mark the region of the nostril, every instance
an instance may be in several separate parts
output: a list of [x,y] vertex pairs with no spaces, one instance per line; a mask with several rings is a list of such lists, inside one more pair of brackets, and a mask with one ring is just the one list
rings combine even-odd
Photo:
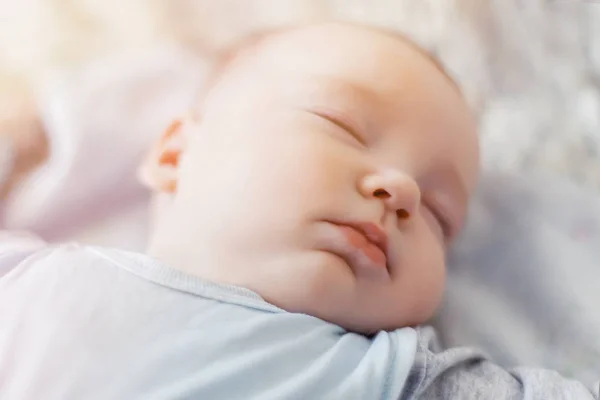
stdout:
[[374,191],[373,196],[377,198],[381,198],[386,199],[392,196],[385,190],[383,189],[378,189]]
[[403,220],[409,219],[410,215],[410,214],[407,210],[403,209],[400,209],[396,211],[396,212],[398,219]]

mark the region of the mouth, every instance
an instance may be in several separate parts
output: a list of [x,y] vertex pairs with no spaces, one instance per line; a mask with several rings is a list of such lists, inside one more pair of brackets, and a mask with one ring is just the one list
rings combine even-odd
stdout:
[[336,228],[339,238],[336,244],[334,253],[344,259],[351,268],[357,271],[374,270],[385,271],[389,271],[387,254],[388,238],[384,231],[375,224],[364,222],[331,222]]

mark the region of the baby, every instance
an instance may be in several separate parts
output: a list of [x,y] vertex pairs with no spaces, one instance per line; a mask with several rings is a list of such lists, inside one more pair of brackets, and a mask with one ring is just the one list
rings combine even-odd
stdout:
[[26,236],[6,235],[0,246],[0,399],[330,399],[595,399],[599,394],[549,371],[518,368],[506,372],[474,349],[439,350],[432,329],[421,327],[435,312],[444,290],[445,250],[459,232],[478,173],[477,128],[457,87],[432,58],[406,39],[389,32],[349,24],[328,23],[272,32],[247,40],[218,65],[198,112],[173,124],[157,142],[142,168],[142,177],[151,189],[171,200],[158,217],[147,255],[70,244],[52,247]]

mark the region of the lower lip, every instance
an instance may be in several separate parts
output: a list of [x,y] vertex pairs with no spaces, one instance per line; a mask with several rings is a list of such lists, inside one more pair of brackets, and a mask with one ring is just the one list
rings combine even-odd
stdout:
[[352,249],[361,253],[371,262],[368,263],[377,268],[386,269],[387,267],[387,259],[385,254],[379,247],[367,240],[366,236],[353,228],[348,226],[338,225],[339,228],[346,242]]

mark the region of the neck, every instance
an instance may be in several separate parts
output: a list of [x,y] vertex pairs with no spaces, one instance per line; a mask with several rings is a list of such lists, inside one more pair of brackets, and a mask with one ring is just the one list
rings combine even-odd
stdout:
[[219,251],[219,247],[211,240],[210,235],[202,236],[202,233],[187,228],[189,224],[181,222],[167,211],[160,214],[160,217],[154,220],[153,229],[147,249],[147,254],[159,260],[170,267],[211,282],[234,285],[241,284],[233,277],[238,277],[243,271],[243,264],[233,258],[237,253],[228,251],[224,253]]

